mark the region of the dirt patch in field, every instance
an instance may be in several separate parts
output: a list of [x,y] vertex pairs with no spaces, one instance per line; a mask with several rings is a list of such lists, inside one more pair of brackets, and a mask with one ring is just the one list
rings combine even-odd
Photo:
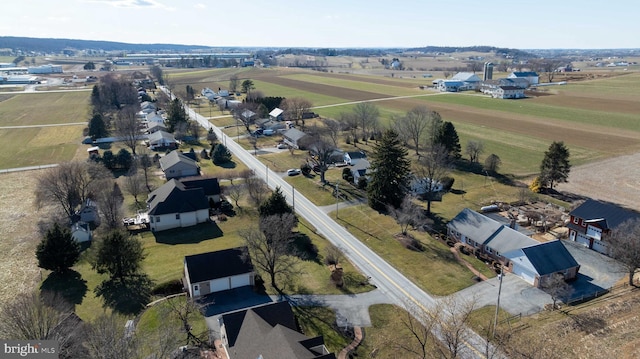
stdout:
[[407,88],[417,88],[416,84],[408,82],[396,81],[378,77],[366,77],[344,74],[338,74],[324,73],[320,75],[311,73],[311,75],[321,77],[329,77],[360,82],[370,83],[375,84],[398,87]]
[[571,169],[567,183],[559,184],[556,189],[559,191],[573,193],[592,198],[615,203],[640,211],[640,203],[638,195],[640,192],[640,151],[638,153],[616,157],[575,167]]
[[311,92],[344,99],[350,101],[359,101],[377,99],[387,96],[381,94],[358,90],[349,89],[340,87],[303,81],[280,77],[264,77],[260,79],[263,81],[282,86],[293,88],[304,91]]
[[0,237],[0,306],[24,292],[34,290],[40,278],[40,273],[35,256],[35,249],[39,240],[36,222],[39,217],[33,204],[36,171],[0,174],[0,187],[4,190],[0,191],[0,226],[2,235]]

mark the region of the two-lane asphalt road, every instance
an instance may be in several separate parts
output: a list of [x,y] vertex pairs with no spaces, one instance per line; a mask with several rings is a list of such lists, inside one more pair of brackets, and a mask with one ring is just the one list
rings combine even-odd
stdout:
[[[213,128],[220,141],[241,161],[259,177],[265,180],[268,186],[273,189],[280,187],[288,202],[293,205],[297,214],[301,216],[316,228],[317,232],[343,251],[345,256],[366,275],[370,277],[371,282],[386,294],[397,305],[403,307],[416,306],[428,312],[434,308],[436,302],[434,298],[427,294],[361,242],[290,185],[274,172],[220,130],[194,111],[187,108],[190,118],[195,119],[206,129]],[[472,335],[465,341],[465,349],[461,357],[468,358],[484,358],[486,343],[484,339],[471,331]]]

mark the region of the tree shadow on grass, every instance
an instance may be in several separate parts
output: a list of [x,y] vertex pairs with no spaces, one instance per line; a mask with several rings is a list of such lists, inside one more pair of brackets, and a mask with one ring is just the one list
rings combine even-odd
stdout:
[[217,166],[227,169],[232,169],[237,167],[237,166],[236,162],[232,161],[228,161],[230,162],[227,162],[219,164],[214,164]]
[[145,308],[151,297],[152,287],[152,282],[148,276],[144,275],[135,275],[137,276],[128,277],[124,279],[113,279],[105,280],[96,287],[94,291],[96,295],[102,297],[104,307],[109,307],[114,311],[124,315],[137,315]]
[[43,292],[49,292],[61,297],[70,304],[75,306],[81,304],[88,290],[87,284],[86,280],[82,279],[81,274],[73,270],[69,270],[69,271],[62,273],[51,272],[49,275],[40,286],[40,290]]
[[303,260],[307,260],[317,262],[319,263],[318,249],[316,245],[311,241],[310,237],[303,233],[294,233],[292,237],[291,247],[291,251],[298,257]]
[[173,245],[180,244],[190,244],[199,243],[206,240],[222,237],[223,236],[223,232],[215,222],[209,222],[186,228],[177,228],[153,233],[157,243],[169,244]]

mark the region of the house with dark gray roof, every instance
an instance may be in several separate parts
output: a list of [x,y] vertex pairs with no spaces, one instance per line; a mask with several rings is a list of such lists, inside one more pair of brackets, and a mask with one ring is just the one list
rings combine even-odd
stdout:
[[179,178],[183,177],[196,176],[200,175],[200,168],[197,162],[179,151],[175,150],[160,158],[160,166],[167,180],[174,178]]
[[149,148],[153,150],[161,148],[177,148],[179,144],[175,138],[173,134],[161,130],[155,132],[148,135],[148,144]]
[[580,266],[564,245],[561,240],[555,240],[521,248],[505,253],[504,256],[509,259],[509,271],[517,275],[529,283],[537,287],[542,287],[553,274],[558,273],[562,274],[567,281],[576,279]]
[[[490,259],[510,270],[532,285],[540,286],[545,277],[557,272],[562,272],[567,280],[576,278],[579,267],[575,260],[567,250],[562,243],[550,245],[546,243],[541,243],[493,219],[472,210],[466,208],[447,224],[448,236],[473,250],[477,254]],[[549,274],[548,270],[556,270]],[[519,261],[514,264],[514,258]],[[558,253],[551,253],[554,249]]]
[[206,222],[209,220],[209,203],[204,191],[202,188],[188,188],[183,184],[175,179],[172,179],[157,189],[151,192],[147,200],[149,223],[151,231],[160,231],[174,228],[187,227]]
[[609,251],[609,244],[607,238],[611,233],[611,231],[626,221],[640,218],[640,214],[629,209],[611,203],[590,199],[588,199],[569,213],[570,217],[569,222],[567,226],[569,230],[569,240],[577,242],[588,248],[603,254],[608,255]]
[[254,358],[311,359],[336,359],[335,355],[329,352],[324,343],[324,338],[320,336],[310,338],[301,333],[298,327],[291,307],[288,302],[276,302],[222,315],[221,320],[221,332],[225,353],[229,359]]
[[208,294],[246,286],[250,286],[254,285],[255,272],[249,254],[247,247],[238,247],[219,251],[210,252],[187,256],[184,259],[184,277],[183,282],[190,297],[194,299]]
[[220,199],[221,191],[218,179],[216,178],[184,178],[179,180],[185,187],[186,189],[201,188],[209,201],[213,201],[213,203],[218,203],[222,200]]
[[309,135],[295,128],[288,129],[283,135],[283,141],[287,144],[293,148],[298,149],[303,149],[304,145],[302,143],[303,139]]

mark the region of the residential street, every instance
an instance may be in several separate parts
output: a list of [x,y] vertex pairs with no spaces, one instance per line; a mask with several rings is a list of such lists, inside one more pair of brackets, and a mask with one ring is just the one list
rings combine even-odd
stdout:
[[[344,227],[340,226],[325,213],[305,197],[296,191],[276,173],[270,170],[256,158],[216,127],[211,125],[205,118],[188,108],[188,113],[191,118],[195,119],[206,129],[213,128],[220,141],[226,145],[236,158],[246,164],[248,168],[252,169],[258,177],[263,178],[269,187],[273,189],[280,187],[289,204],[293,205],[296,212],[311,224],[322,235],[333,244],[342,250],[345,256],[366,275],[372,278],[370,282],[378,287],[381,292],[389,298],[392,303],[404,307],[413,305],[427,311],[435,307],[435,299],[422,290],[347,231]],[[484,358],[483,354],[486,343],[482,337],[474,333],[465,344],[466,348],[462,356],[466,358]]]

